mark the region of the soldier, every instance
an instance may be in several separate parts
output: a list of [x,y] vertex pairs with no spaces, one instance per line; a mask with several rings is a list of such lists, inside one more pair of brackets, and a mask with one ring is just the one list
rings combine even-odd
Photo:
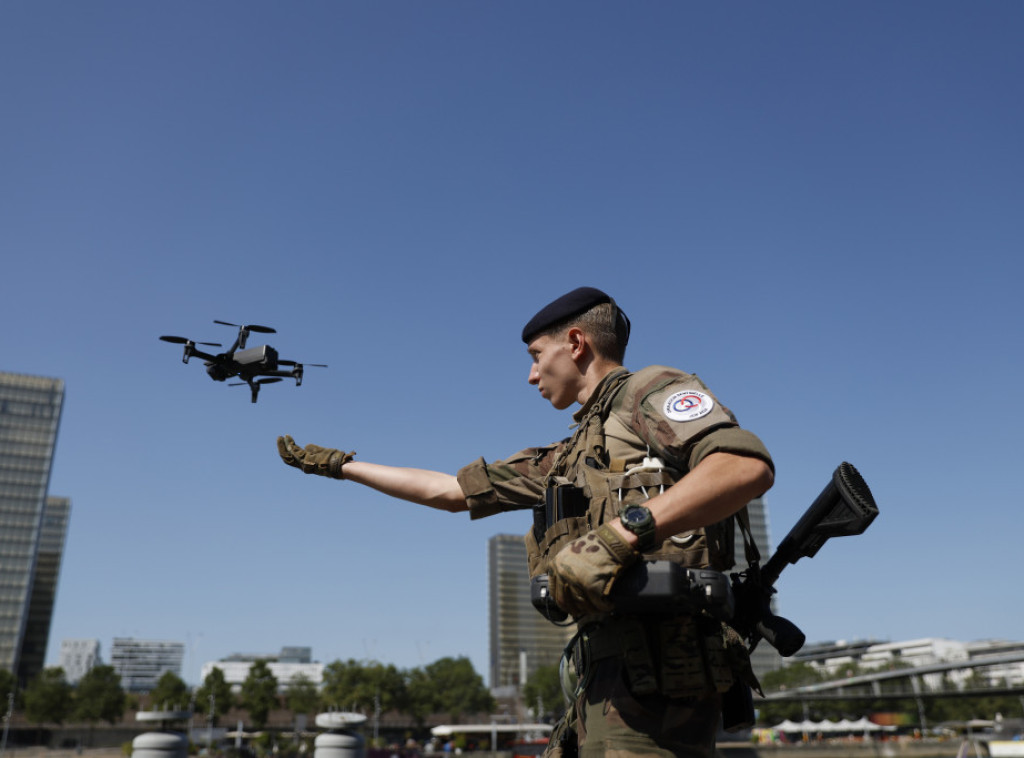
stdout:
[[530,575],[548,574],[553,598],[579,625],[571,650],[579,679],[576,702],[554,734],[547,754],[618,755],[713,755],[723,695],[739,678],[756,685],[742,641],[731,628],[705,614],[635,615],[615,613],[609,593],[621,572],[641,558],[671,560],[687,567],[732,568],[734,519],[745,517],[744,505],[771,487],[775,471],[769,454],[757,436],[740,428],[734,416],[696,376],[657,365],[632,373],[622,366],[631,323],[612,298],[598,289],[582,286],[542,308],[523,328],[522,338],[532,359],[529,381],[559,411],[579,402],[573,437],[548,446],[528,449],[491,464],[480,458],[455,475],[355,461],[352,453],[311,445],[300,447],[288,436],[277,439],[283,461],[303,471],[361,483],[395,497],[452,512],[469,511],[471,519],[553,501],[526,536]]

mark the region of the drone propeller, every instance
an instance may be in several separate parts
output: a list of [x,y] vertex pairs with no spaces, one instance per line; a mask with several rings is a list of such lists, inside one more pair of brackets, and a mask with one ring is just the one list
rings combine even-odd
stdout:
[[186,344],[191,343],[195,345],[222,347],[221,343],[203,342],[195,342],[186,338],[175,336],[165,336],[160,336],[160,340],[175,344]]
[[214,320],[214,323],[235,327],[253,332],[262,333],[276,333],[275,329],[270,327],[257,325],[240,325],[218,320]]
[[290,360],[279,360],[278,365],[297,366],[329,367],[325,364],[300,363]]

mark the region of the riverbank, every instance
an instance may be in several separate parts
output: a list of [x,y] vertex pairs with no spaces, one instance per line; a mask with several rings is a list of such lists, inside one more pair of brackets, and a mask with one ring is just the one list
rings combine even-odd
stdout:
[[802,743],[790,743],[754,745],[747,743],[720,743],[718,747],[722,758],[955,758],[962,741],[957,739],[933,740],[911,739],[881,741],[868,740],[848,741],[843,740]]
[[[960,745],[960,740],[907,740],[869,741],[854,742],[838,741],[834,742],[755,745],[748,743],[720,743],[718,747],[720,758],[955,758]],[[2,758],[123,758],[122,748],[89,748],[80,750],[72,748],[14,747],[8,746]],[[491,758],[495,755],[488,751],[462,753],[462,758]],[[510,753],[499,753],[497,758],[511,758]]]

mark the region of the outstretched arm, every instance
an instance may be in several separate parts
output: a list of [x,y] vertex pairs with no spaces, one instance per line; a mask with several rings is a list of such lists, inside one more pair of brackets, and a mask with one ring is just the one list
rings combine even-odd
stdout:
[[367,486],[391,496],[419,504],[451,512],[469,511],[469,507],[455,476],[430,470],[389,466],[360,461],[352,461],[344,466],[344,478]]
[[354,454],[310,444],[300,448],[289,435],[277,439],[279,455],[285,463],[303,471],[333,478],[350,480],[372,488],[393,497],[451,512],[467,511],[469,507],[455,476],[435,471],[413,468],[397,467],[352,460]]

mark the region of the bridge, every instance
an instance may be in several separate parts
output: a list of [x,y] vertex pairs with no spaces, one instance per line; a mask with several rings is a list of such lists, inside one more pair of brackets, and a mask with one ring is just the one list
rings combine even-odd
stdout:
[[[923,686],[922,678],[930,674],[944,673],[948,671],[985,668],[1010,664],[1024,661],[1024,651],[976,657],[965,660],[868,673],[842,679],[797,687],[783,692],[771,693],[754,702],[802,702],[805,708],[810,701],[842,700],[915,699],[922,728],[926,727],[923,704],[925,699],[957,697],[1019,696],[1024,708],[1024,683],[1012,686],[965,689],[929,689]],[[882,690],[882,682],[906,679],[910,687],[905,690]]]

